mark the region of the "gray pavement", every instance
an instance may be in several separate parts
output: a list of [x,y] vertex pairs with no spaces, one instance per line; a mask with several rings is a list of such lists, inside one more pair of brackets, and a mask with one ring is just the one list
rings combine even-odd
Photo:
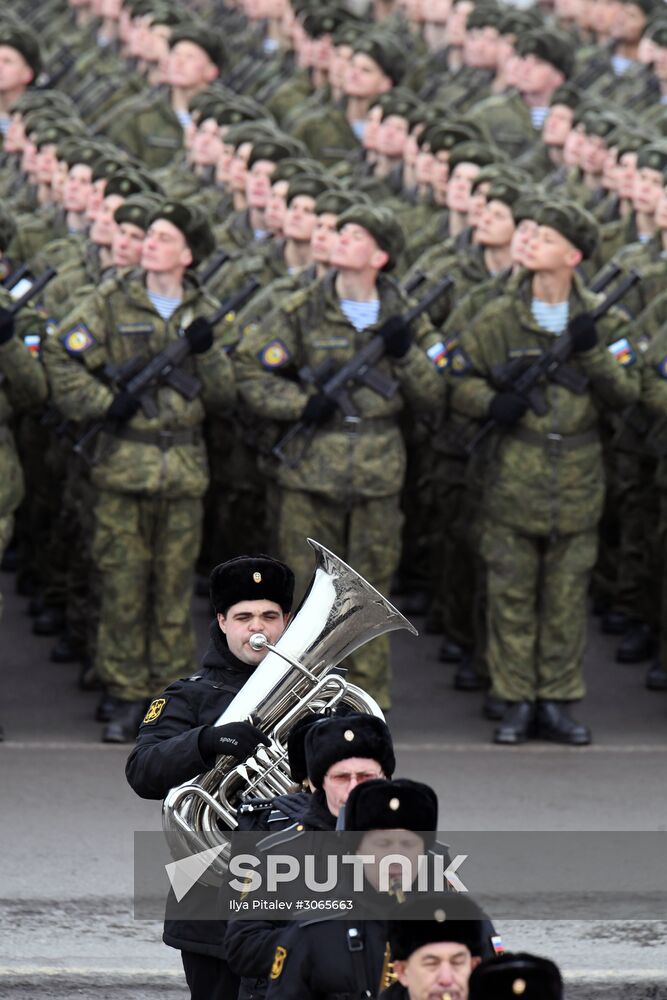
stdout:
[[[50,640],[32,637],[24,600],[12,595],[13,577],[2,574],[0,584],[6,598],[5,617],[0,626],[0,719],[7,735],[0,756],[0,997],[166,998],[186,997],[178,953],[162,945],[160,924],[132,919],[133,832],[160,828],[160,805],[138,799],[126,785],[123,769],[128,748],[99,744],[99,725],[91,720],[97,696],[76,689],[76,668],[49,663]],[[492,725],[480,717],[480,696],[457,693],[450,687],[454,669],[437,662],[438,637],[394,634],[395,706],[389,719],[397,743],[398,773],[431,782],[439,794],[443,830],[667,830],[667,697],[643,689],[644,666],[619,666],[613,660],[614,641],[597,634],[597,623],[592,620],[587,661],[589,696],[579,715],[593,727],[595,744],[577,751],[536,742],[520,748],[494,748],[489,742]],[[523,948],[554,957],[566,971],[569,1000],[630,997],[639,1000],[667,1000],[667,911],[664,923],[595,921],[506,922],[499,928],[508,948]],[[193,611],[201,646],[205,643],[208,619],[206,602],[195,601]]]

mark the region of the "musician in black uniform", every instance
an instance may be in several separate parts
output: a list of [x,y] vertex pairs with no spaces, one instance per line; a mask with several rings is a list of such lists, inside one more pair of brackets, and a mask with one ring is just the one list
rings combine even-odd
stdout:
[[[341,809],[354,789],[363,781],[391,778],[396,766],[391,736],[385,721],[369,715],[352,714],[316,720],[291,733],[288,748],[292,776],[298,779],[306,776],[313,793],[300,801],[300,793],[276,798],[272,804],[261,801],[241,806],[239,812],[239,828],[266,829],[270,834],[260,845],[267,852],[279,846],[283,832],[289,839],[296,829],[300,832],[334,830]],[[229,966],[242,977],[239,1000],[256,1000],[264,996],[278,940],[284,926],[281,922],[268,920],[231,920],[228,926],[226,945]],[[266,816],[263,824],[248,824],[247,819]],[[305,732],[302,749],[300,737]]]
[[[217,619],[211,625],[210,642],[198,673],[172,684],[149,707],[126,765],[126,776],[133,789],[144,798],[163,799],[171,788],[210,770],[221,753],[243,761],[261,744],[269,745],[267,737],[249,723],[239,722],[217,727],[215,723],[264,658],[267,649],[253,650],[248,641],[252,633],[263,632],[272,644],[280,638],[290,618],[295,578],[288,566],[267,556],[240,556],[216,567],[211,574],[210,592]],[[225,923],[221,921],[165,920],[164,943],[181,950],[185,972],[193,1000],[235,1000],[239,981],[226,964],[224,947]]]

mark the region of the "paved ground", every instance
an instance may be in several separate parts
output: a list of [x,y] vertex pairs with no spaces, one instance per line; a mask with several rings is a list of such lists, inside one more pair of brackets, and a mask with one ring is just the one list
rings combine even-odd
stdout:
[[[99,726],[91,720],[96,696],[77,691],[74,668],[53,665],[47,660],[51,641],[32,637],[24,602],[11,593],[13,578],[3,575],[0,584],[6,595],[6,615],[0,629],[1,678],[0,712],[7,738],[0,751],[0,997],[151,998],[185,997],[177,953],[160,944],[160,924],[133,921],[131,908],[133,831],[160,829],[160,804],[139,800],[126,785],[123,770],[127,749],[99,744]],[[492,726],[479,716],[479,696],[461,694],[451,689],[452,669],[437,662],[438,638],[394,634],[395,704],[390,720],[397,743],[399,773],[432,782],[439,795],[443,830],[667,830],[667,696],[648,693],[643,686],[644,667],[623,667],[613,663],[613,642],[598,635],[592,622],[587,665],[590,695],[579,714],[593,729],[596,744],[581,751],[535,743],[516,749],[495,748],[488,742]],[[627,922],[506,922],[501,928],[507,947],[531,949],[557,958],[568,976],[568,1000],[626,997],[648,1000],[667,999],[667,923]],[[207,607],[196,601],[193,612],[202,644],[207,631]]]

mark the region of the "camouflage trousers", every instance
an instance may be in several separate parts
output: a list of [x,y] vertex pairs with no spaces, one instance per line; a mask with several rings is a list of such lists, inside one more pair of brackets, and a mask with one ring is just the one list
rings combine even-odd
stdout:
[[619,526],[619,547],[617,555],[617,575],[614,608],[626,614],[629,618],[647,622],[657,627],[659,623],[659,569],[656,558],[658,548],[653,542],[655,527],[658,521],[659,495],[655,485],[656,460],[651,458],[633,454],[618,453],[615,471]]
[[[366,500],[347,506],[310,493],[284,490],[280,496],[278,522],[278,543],[281,558],[291,566],[296,576],[296,598],[301,597],[312,577],[315,565],[314,554],[306,542],[306,537],[311,537],[335,553],[384,595],[388,595],[392,577],[397,568],[400,556],[402,518],[398,496]],[[345,661],[350,681],[358,685],[376,699],[382,709],[390,709],[391,673],[389,637],[384,635],[372,640]]]
[[570,701],[582,698],[585,692],[582,665],[586,634],[587,591],[596,557],[597,533],[593,531],[553,537],[544,537],[521,533],[498,522],[488,521],[484,525],[481,548],[487,571],[487,658],[494,695],[508,701],[547,699]]
[[[13,529],[14,519],[13,514],[0,516],[0,559],[11,538]],[[3,608],[3,599],[1,591],[0,593],[0,619],[1,621]]]
[[202,505],[200,500],[189,498],[176,500],[120,494],[102,491],[97,499],[92,557],[100,577],[101,604],[95,663],[95,670],[112,695],[128,700],[139,700],[157,695],[173,680],[191,673],[195,663],[195,641],[190,612],[194,565],[201,538]]

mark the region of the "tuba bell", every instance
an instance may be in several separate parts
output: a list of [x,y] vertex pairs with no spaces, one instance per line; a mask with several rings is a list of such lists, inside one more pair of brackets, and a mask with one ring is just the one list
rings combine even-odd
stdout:
[[343,702],[358,712],[384,717],[374,698],[345,680],[345,670],[337,669],[338,663],[373,638],[396,629],[406,629],[417,636],[416,628],[372,586],[328,549],[309,537],[308,541],[316,553],[315,573],[298,610],[274,647],[260,633],[250,639],[255,648],[267,647],[269,652],[214,725],[248,721],[262,730],[270,740],[270,747],[259,746],[252,757],[240,764],[231,756],[220,756],[213,769],[170,790],[163,804],[163,827],[175,856],[222,846],[216,867],[224,869],[226,833],[236,828],[236,809],[248,797],[270,798],[294,790],[287,757],[287,738],[292,727],[305,715],[329,713]]

